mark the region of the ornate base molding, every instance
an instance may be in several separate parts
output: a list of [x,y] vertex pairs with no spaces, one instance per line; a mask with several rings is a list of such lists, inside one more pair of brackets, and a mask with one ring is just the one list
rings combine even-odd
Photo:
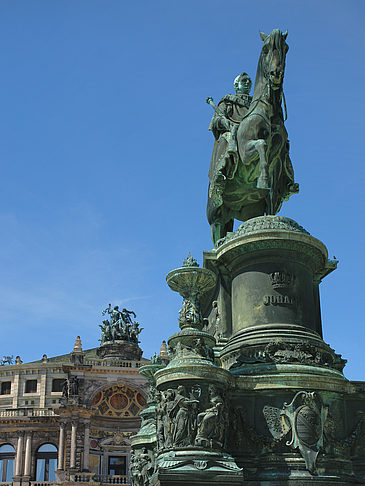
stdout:
[[171,486],[179,484],[184,485],[202,485],[202,480],[221,486],[235,485],[239,486],[243,485],[243,470],[239,468],[232,457],[228,454],[214,452],[204,451],[198,448],[192,448],[191,450],[179,451],[172,451],[160,454],[157,458],[156,467],[156,474],[152,481],[152,485]]

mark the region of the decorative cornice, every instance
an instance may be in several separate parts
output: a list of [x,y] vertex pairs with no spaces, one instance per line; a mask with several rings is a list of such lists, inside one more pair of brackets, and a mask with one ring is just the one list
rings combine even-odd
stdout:
[[260,216],[249,220],[240,225],[236,232],[229,232],[226,237],[221,239],[218,243],[219,247],[238,237],[261,233],[263,232],[268,233],[274,231],[283,231],[308,235],[311,234],[307,231],[294,220],[282,216],[272,215]]

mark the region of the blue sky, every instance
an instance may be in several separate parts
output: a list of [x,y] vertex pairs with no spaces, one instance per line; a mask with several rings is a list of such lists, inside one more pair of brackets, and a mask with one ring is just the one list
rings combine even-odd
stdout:
[[4,1],[0,1],[0,158],[2,165],[0,216],[1,231],[0,248],[1,271],[0,288],[1,354],[20,354],[25,362],[70,351],[78,333],[85,348],[98,346],[101,311],[111,302],[134,310],[144,330],[141,337],[145,357],[151,357],[162,341],[176,331],[181,298],[166,287],[165,274],[179,266],[189,251],[202,263],[202,251],[211,249],[210,230],[205,215],[208,168],[214,139],[208,128],[212,112],[204,99],[211,95],[217,102],[223,95],[233,92],[232,81],[242,70],[254,77],[261,45],[259,30],[269,33],[273,28],[288,29],[288,51],[285,83],[291,156],[300,193],[284,204],[280,214],[291,217],[327,245],[330,257],[335,255],[340,261],[338,269],[321,283],[322,313],[325,340],[349,361],[344,373],[351,379],[365,379],[362,356],[365,335],[363,314],[364,244],[364,70],[365,39],[363,33],[364,1],[259,1],[161,1]]

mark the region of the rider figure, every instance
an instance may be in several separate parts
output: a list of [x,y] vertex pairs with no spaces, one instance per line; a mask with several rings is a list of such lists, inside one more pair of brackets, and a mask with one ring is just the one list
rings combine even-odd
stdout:
[[207,98],[207,103],[211,104],[215,111],[212,119],[209,128],[214,134],[215,140],[210,164],[209,175],[209,186],[207,212],[208,220],[212,228],[212,235],[214,243],[229,231],[233,231],[233,218],[227,222],[222,214],[224,206],[223,201],[223,195],[227,180],[233,179],[237,170],[239,158],[237,143],[237,132],[238,128],[248,111],[252,98],[249,94],[252,84],[250,77],[244,72],[237,76],[234,81],[234,87],[236,94],[232,95],[228,94],[221,99],[216,107],[212,98]]
[[[236,134],[239,125],[247,112],[251,102],[252,98],[249,94],[252,84],[250,77],[244,72],[237,76],[234,81],[235,95],[227,95],[223,97],[215,108],[215,112],[211,121],[209,128],[213,133],[216,141],[213,151],[209,176],[211,181],[218,181],[233,178],[237,166],[238,156]],[[213,100],[209,97],[206,101],[214,107]]]

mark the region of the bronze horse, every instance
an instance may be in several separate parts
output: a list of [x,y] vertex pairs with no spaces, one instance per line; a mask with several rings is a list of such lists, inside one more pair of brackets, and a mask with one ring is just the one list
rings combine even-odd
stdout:
[[[211,165],[207,212],[208,220],[212,228],[212,237],[214,244],[226,235],[228,231],[232,231],[234,219],[242,221],[267,214],[275,214],[279,211],[283,201],[288,199],[290,195],[299,191],[299,185],[294,183],[294,174],[289,155],[289,143],[282,108],[285,61],[288,48],[286,41],[287,33],[276,29],[269,35],[260,33],[263,44],[257,68],[253,98],[247,112],[240,123],[232,132],[232,137],[236,137],[237,155],[233,160],[229,153],[222,155],[227,159],[231,157],[229,175],[226,175]],[[221,160],[218,164],[222,167]]]

